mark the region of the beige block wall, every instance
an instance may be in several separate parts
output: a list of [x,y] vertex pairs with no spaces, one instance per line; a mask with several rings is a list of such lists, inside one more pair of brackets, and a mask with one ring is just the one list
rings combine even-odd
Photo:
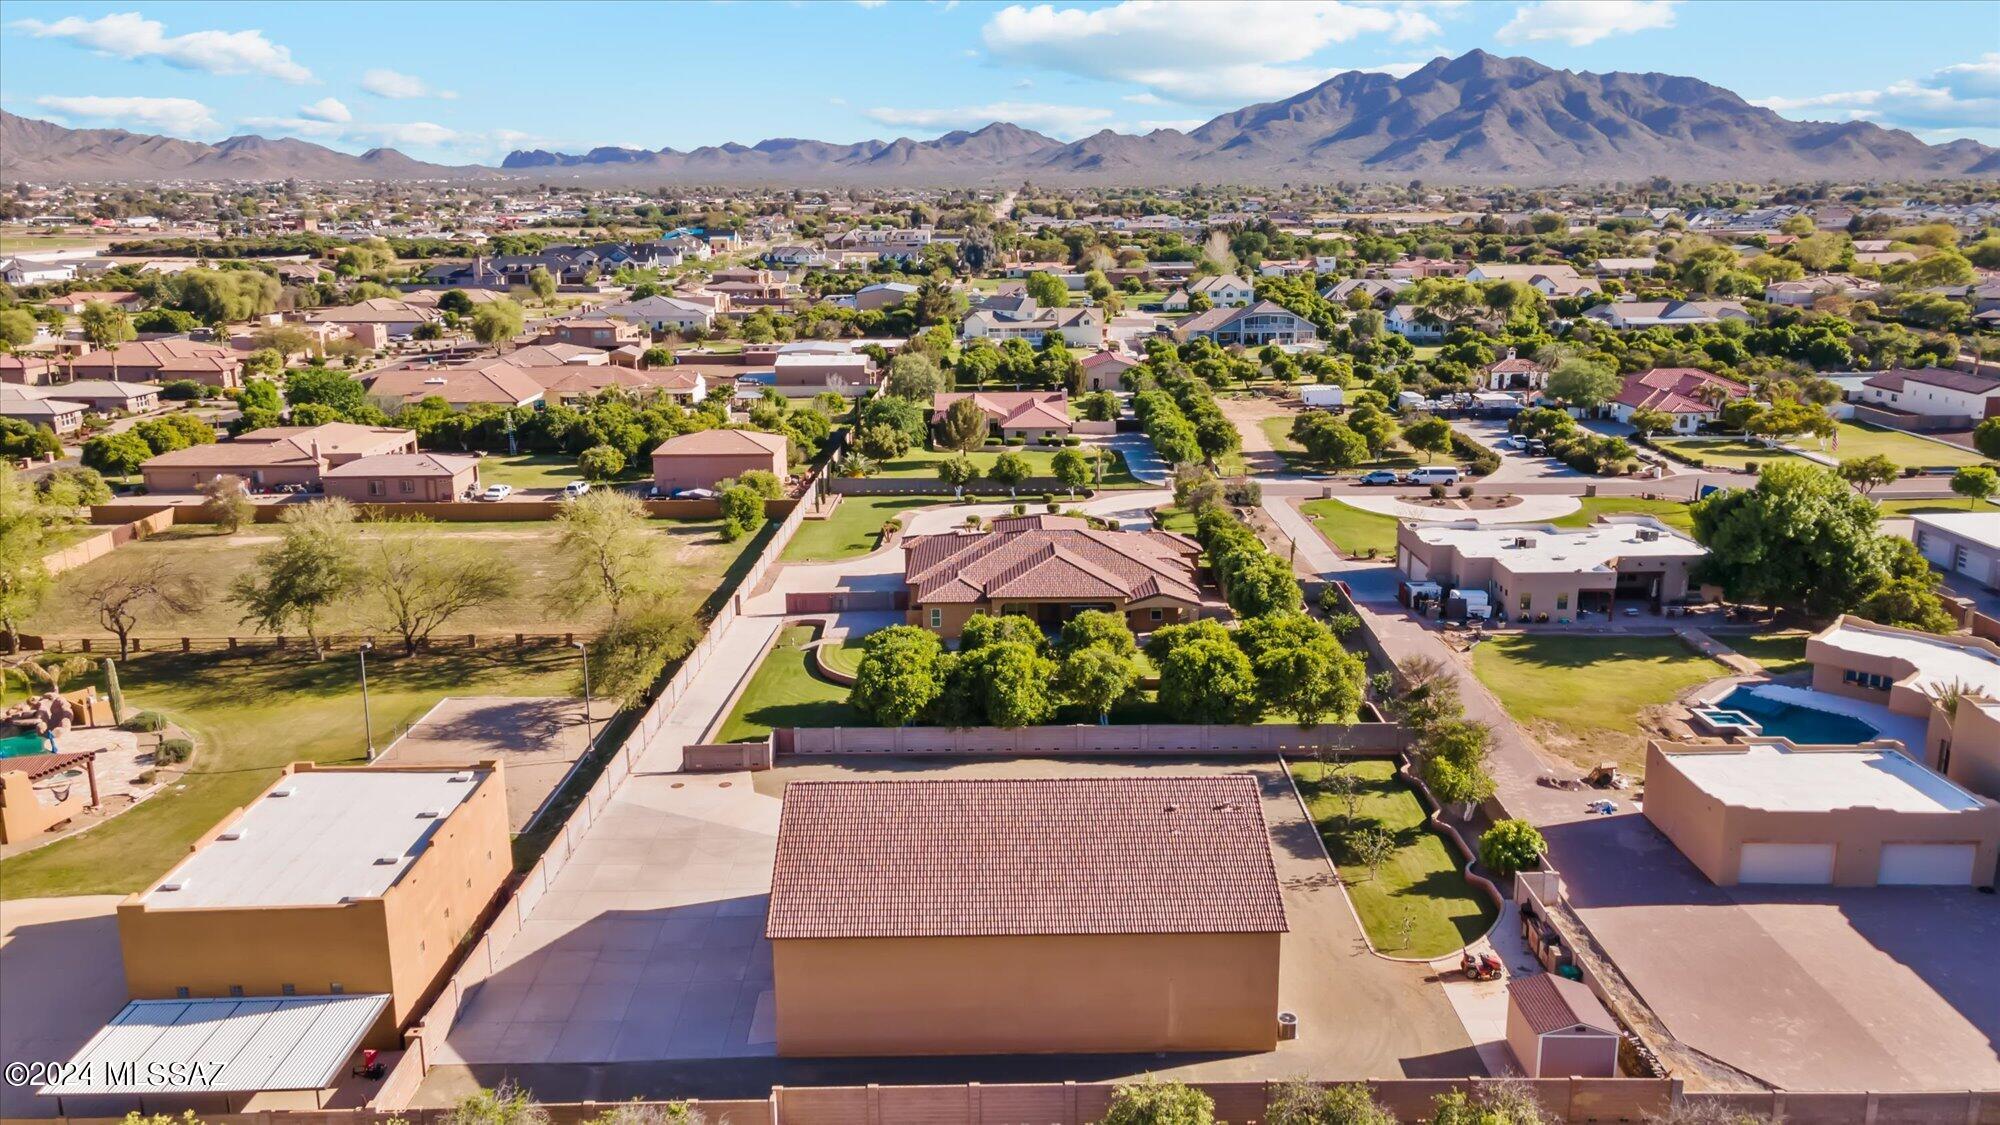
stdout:
[[0,774],[0,844],[10,844],[22,842],[45,831],[54,825],[78,815],[89,803],[88,783],[81,780],[73,785],[71,797],[60,803],[45,803],[40,799],[27,773],[16,771]]
[[499,893],[512,871],[511,835],[503,773],[498,762],[489,763],[494,772],[480,780],[474,792],[439,826],[428,847],[384,897],[387,940],[394,990],[390,1013],[399,1027],[409,1020],[420,999],[439,982],[460,942],[473,930],[487,907]]
[[953,938],[880,938],[773,941],[777,1037],[781,1056],[1174,1051],[1265,1051],[1277,1043],[1279,935],[1274,934],[1111,935]]
[[[322,483],[326,495],[342,497],[356,503],[379,503],[454,502],[477,482],[477,468],[470,466],[453,476],[356,478],[327,478]],[[414,491],[404,492],[401,485],[406,480],[413,481]],[[379,492],[370,492],[370,483],[378,484]]]
[[254,466],[238,469],[207,467],[196,468],[142,467],[141,475],[149,492],[197,492],[210,480],[219,475],[235,475],[257,487],[267,488],[285,484],[315,485],[319,483],[319,470],[316,466],[300,465],[281,466]]

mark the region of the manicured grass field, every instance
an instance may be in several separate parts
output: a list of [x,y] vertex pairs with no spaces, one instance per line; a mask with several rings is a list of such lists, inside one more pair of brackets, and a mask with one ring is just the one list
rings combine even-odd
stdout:
[[[141,610],[140,637],[253,637],[254,627],[242,621],[242,609],[227,596],[231,582],[254,566],[257,554],[279,542],[280,528],[258,523],[229,536],[205,526],[180,527],[124,547],[88,565],[60,575],[41,609],[22,626],[26,632],[64,636],[104,636],[106,631],[82,595],[100,575],[156,557],[166,558],[186,573],[200,576],[207,590],[203,606],[180,618]],[[369,541],[382,536],[422,536],[448,550],[462,551],[492,567],[504,568],[514,576],[512,592],[496,603],[467,611],[448,622],[441,634],[544,632],[599,628],[609,616],[601,607],[574,612],[551,609],[547,597],[562,581],[568,565],[557,551],[555,526],[548,522],[374,523],[362,525],[363,557]],[[666,600],[691,614],[700,606],[756,537],[733,543],[722,542],[717,521],[652,520],[662,540],[660,573],[667,583]],[[381,625],[375,600],[365,592],[327,615],[321,626],[328,632],[353,632]]]
[[1645,708],[1670,702],[1687,689],[1727,674],[1722,665],[1696,654],[1675,636],[1601,636],[1530,633],[1492,636],[1474,648],[1474,672],[1514,718],[1529,726],[1548,746],[1580,766],[1611,759],[1636,772],[1643,764],[1643,742],[1638,718]]
[[782,556],[781,561],[789,563],[830,561],[869,553],[878,547],[882,525],[902,511],[943,502],[939,498],[919,496],[850,496],[844,498],[829,518],[822,520],[806,519]]
[[[1830,456],[1843,459],[1882,455],[1903,467],[1954,467],[1986,463],[1986,459],[1974,451],[1946,443],[1927,439],[1868,423],[1843,420],[1838,423],[1838,449],[1825,449]],[[1810,441],[1801,448],[1816,448],[1816,442]]]
[[[1896,518],[1929,513],[1952,513],[1968,511],[1968,501],[1960,498],[1932,498],[1928,499],[1884,499],[1877,502],[1883,518]],[[1974,501],[1969,508],[1975,511],[1982,510],[1982,505]]]
[[863,654],[866,637],[853,637],[836,644],[822,646],[821,654],[825,665],[851,676],[857,673]]
[[1760,664],[1774,677],[1809,670],[1810,666],[1805,657],[1806,641],[1809,634],[1803,631],[1747,635],[1722,634],[1715,637],[1718,641]]
[[1396,548],[1397,521],[1393,517],[1356,508],[1336,499],[1316,499],[1299,504],[1300,511],[1314,522],[1324,536],[1345,555],[1357,557],[1366,555],[1371,548],[1380,556],[1394,556]]
[[[574,457],[554,454],[494,455],[482,457],[479,470],[481,487],[505,483],[517,489],[559,489],[571,482],[582,478]],[[637,480],[649,475],[649,466],[642,463],[629,466],[620,479]]]
[[1192,512],[1169,506],[1159,510],[1159,529],[1190,536],[1194,536],[1197,530],[1195,517]]
[[[177,654],[135,656],[118,669],[129,710],[160,710],[194,735],[199,748],[189,771],[178,784],[82,834],[0,863],[0,898],[126,893],[140,889],[169,869],[200,834],[261,791],[287,762],[361,764],[364,760],[364,726],[356,663],[351,654],[317,663],[306,656]],[[404,659],[383,655],[369,661],[369,702],[378,749],[399,725],[413,721],[445,695],[564,696],[580,693],[575,653],[559,648],[437,653]]]
[[[1395,774],[1392,762],[1372,760],[1331,767],[1353,774],[1361,783],[1355,826],[1348,825],[1345,803],[1321,787],[1322,767],[1310,761],[1289,766],[1340,875],[1348,895],[1375,949],[1391,956],[1434,958],[1453,953],[1485,933],[1495,917],[1491,903],[1468,882],[1450,845],[1426,823],[1424,807],[1415,792]],[[1347,843],[1351,830],[1373,824],[1393,834],[1398,848],[1373,872],[1354,860]],[[1402,935],[1407,914],[1409,930],[1407,943]]]
[[1695,460],[1708,467],[1735,469],[1753,469],[1769,461],[1794,458],[1796,455],[1784,450],[1771,448],[1752,442],[1736,440],[1667,439],[1655,439],[1660,446]]
[[1581,505],[1578,511],[1551,521],[1557,527],[1585,527],[1603,515],[1648,515],[1683,532],[1693,531],[1689,504],[1674,500],[1649,500],[1639,497],[1580,497]]
[[784,628],[774,647],[756,671],[716,737],[723,743],[761,738],[777,727],[810,726],[869,725],[867,720],[847,703],[848,688],[820,677],[813,671],[807,650],[816,635],[810,626],[797,625]]
[[[913,449],[903,457],[884,464],[879,475],[886,478],[908,478],[936,480],[938,464],[956,457],[956,452]],[[1122,454],[1114,450],[1105,450],[1108,459],[1104,467],[1103,486],[1109,488],[1141,487],[1141,483],[1131,476],[1125,465]],[[1054,476],[1053,461],[1056,449],[1020,447],[1010,450],[1021,455],[1027,461],[1034,476],[1049,478]],[[980,470],[982,479],[989,477],[992,466],[1002,450],[994,447],[988,447],[982,451],[966,454]],[[1080,452],[1091,452],[1086,448],[1080,448]]]
[[1303,449],[1290,437],[1289,432],[1295,416],[1287,414],[1261,419],[1259,425],[1273,449],[1282,454],[1303,454]]

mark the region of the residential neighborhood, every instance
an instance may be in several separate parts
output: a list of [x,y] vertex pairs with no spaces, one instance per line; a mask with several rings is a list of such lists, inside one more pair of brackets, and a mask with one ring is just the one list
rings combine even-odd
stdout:
[[[112,15],[36,0],[0,27],[9,85],[0,189],[0,1119],[237,1125],[687,1125],[1799,1123],[2000,1120],[2000,190],[1980,52],[1922,44],[1903,25],[1975,27],[1991,10],[1880,7],[1882,55],[1832,78],[1778,64],[1754,90],[1726,55],[1798,14],[1771,4],[1598,6],[884,5],[621,9],[612,42],[668,47],[691,89],[714,90],[717,65],[761,75],[688,120],[606,100],[607,63],[529,98],[436,4],[386,14],[307,3],[249,16],[212,4]],[[399,43],[432,34],[488,61],[336,59],[326,26]],[[564,58],[590,14],[521,9],[490,41]],[[767,57],[805,35],[823,62],[809,95]],[[916,43],[966,61],[879,84]],[[1355,38],[1387,60],[1449,41],[1454,57],[1356,70]],[[147,104],[73,93],[51,57]],[[240,85],[304,104],[294,116],[217,91]],[[1560,117],[1617,122],[1581,146]]]

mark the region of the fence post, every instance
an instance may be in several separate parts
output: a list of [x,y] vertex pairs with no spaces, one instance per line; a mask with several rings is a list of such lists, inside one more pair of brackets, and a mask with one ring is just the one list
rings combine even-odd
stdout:
[[184,636],[181,640],[181,652],[186,653],[191,652],[191,638]]

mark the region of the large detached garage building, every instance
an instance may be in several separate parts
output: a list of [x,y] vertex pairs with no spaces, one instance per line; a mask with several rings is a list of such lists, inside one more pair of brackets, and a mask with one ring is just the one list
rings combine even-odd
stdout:
[[1280,941],[1287,924],[1256,781],[1247,775],[792,782],[784,793],[767,926],[773,957],[778,1054],[786,1056],[930,1055],[1047,1052],[1266,1051],[1277,1042]]
[[1893,741],[1856,746],[1798,746],[1783,738],[1757,738],[1737,745],[1693,745],[1652,742],[1648,750],[1644,810],[1648,818],[1715,884],[1894,885],[1993,886],[2000,847],[2000,805],[1971,793],[1907,756]]

